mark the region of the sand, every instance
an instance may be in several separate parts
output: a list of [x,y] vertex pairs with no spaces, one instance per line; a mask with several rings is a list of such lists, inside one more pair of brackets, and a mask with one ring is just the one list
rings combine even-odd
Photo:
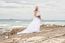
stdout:
[[24,29],[22,28],[23,29],[19,28],[13,28],[12,30],[2,33],[0,31],[0,43],[65,43],[65,26],[57,25],[41,25],[41,32],[36,33],[22,34],[18,35],[15,33],[22,31]]

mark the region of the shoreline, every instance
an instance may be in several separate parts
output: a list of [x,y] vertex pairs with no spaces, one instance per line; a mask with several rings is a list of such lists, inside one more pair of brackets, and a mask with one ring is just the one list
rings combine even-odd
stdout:
[[[1,24],[0,29],[4,27],[6,28],[7,27],[11,28],[18,27],[16,28],[21,27],[27,27],[28,25],[27,26],[19,25],[8,26],[4,26],[2,25]],[[65,24],[42,24],[40,25],[49,26],[65,26]]]
[[[10,27],[3,27],[5,28],[1,27],[0,28],[0,32],[5,32],[10,31],[14,29],[22,29],[23,28],[24,29],[28,26],[12,26]],[[61,27],[65,27],[65,25],[61,25],[51,24],[43,24],[39,27],[48,28],[56,28]]]

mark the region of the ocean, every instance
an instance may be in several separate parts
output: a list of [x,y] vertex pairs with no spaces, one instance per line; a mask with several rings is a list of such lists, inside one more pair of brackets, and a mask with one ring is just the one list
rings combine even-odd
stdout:
[[[0,30],[2,28],[6,28],[10,27],[14,26],[12,27],[16,26],[20,26],[24,27],[28,26],[31,22],[33,20],[22,20],[10,19],[0,19]],[[51,24],[61,25],[65,25],[65,20],[43,20],[42,19],[41,24],[50,24],[53,25]]]

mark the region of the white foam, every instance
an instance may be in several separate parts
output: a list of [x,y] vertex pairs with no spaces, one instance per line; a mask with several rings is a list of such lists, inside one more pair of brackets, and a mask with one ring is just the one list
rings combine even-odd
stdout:
[[0,24],[0,26],[8,26],[8,24]]
[[13,28],[17,27],[15,28],[24,27],[26,26],[12,26],[12,28]]
[[41,24],[47,24],[54,25],[52,24],[59,25],[65,25],[65,22],[44,22]]

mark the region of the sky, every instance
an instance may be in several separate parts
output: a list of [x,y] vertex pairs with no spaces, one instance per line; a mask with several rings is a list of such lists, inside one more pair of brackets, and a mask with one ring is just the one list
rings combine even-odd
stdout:
[[0,0],[0,19],[28,19],[26,20],[30,19],[29,20],[33,18],[32,14],[33,15],[34,14],[33,11],[36,5],[37,5],[39,6],[39,10],[42,18],[44,20],[65,20],[65,0]]

